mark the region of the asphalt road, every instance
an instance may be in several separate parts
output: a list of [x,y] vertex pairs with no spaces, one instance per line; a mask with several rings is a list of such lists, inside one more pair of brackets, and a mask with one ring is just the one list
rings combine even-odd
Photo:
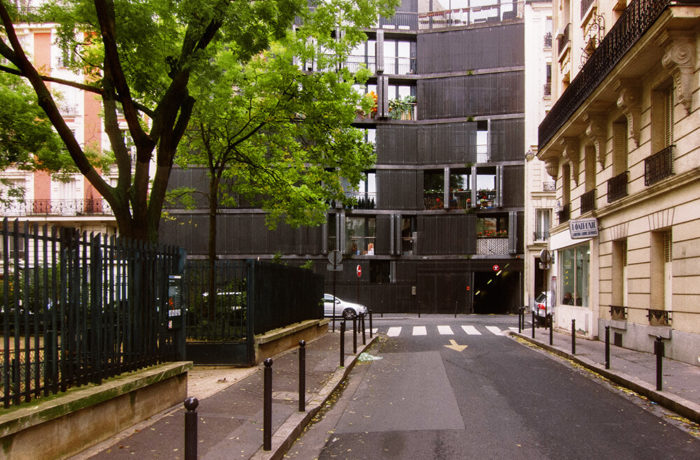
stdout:
[[383,335],[370,351],[375,360],[358,363],[339,398],[290,449],[288,458],[353,459],[488,459],[492,458],[527,459],[588,459],[603,458],[626,459],[700,459],[700,440],[632,401],[622,393],[585,375],[583,371],[497,333],[517,325],[517,316],[429,316],[420,319],[413,317],[374,320],[374,326]]

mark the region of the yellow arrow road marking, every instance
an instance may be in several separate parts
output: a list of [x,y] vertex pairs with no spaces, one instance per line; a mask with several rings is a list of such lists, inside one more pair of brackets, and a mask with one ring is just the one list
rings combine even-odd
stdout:
[[461,352],[469,346],[465,345],[458,345],[456,341],[454,339],[450,339],[450,344],[448,345],[443,345],[446,347],[452,349],[456,351]]

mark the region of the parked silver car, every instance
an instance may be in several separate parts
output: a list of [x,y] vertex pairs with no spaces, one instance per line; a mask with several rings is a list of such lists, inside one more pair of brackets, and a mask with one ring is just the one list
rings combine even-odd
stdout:
[[541,325],[545,322],[546,315],[553,312],[554,299],[553,292],[549,291],[541,291],[538,295],[533,301],[531,305],[531,311],[534,311],[538,321]]
[[[363,305],[346,301],[341,299],[336,296],[335,299],[335,316],[341,316],[346,319],[352,319],[358,315],[367,313],[367,308]],[[324,294],[323,300],[324,308],[324,316],[331,317],[334,315],[334,311],[333,294]]]

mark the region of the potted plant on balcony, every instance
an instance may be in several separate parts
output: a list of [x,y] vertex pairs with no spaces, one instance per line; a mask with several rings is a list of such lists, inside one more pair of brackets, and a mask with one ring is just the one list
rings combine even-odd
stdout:
[[416,101],[415,96],[405,96],[407,97],[393,99],[389,101],[389,110],[392,119],[411,120],[413,119],[413,109],[415,105]]

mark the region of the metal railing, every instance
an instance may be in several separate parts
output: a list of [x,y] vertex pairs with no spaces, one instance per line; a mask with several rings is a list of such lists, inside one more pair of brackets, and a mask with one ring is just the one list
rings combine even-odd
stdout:
[[568,203],[563,205],[560,211],[558,211],[558,219],[560,224],[567,222],[570,218],[570,204]]
[[545,192],[551,192],[556,191],[556,183],[553,181],[546,181],[542,182],[542,191]]
[[[11,224],[4,218],[0,232],[2,255],[0,294],[2,309],[0,316],[0,369],[2,381],[0,396],[5,408],[88,383],[100,384],[103,379],[176,358],[176,350],[173,331],[168,329],[169,313],[169,275],[178,271],[181,255],[177,248],[153,245],[114,237],[105,238],[98,234],[81,234],[74,229],[49,227],[16,220]],[[10,251],[11,246],[24,251]]]
[[628,308],[624,306],[618,306],[610,305],[610,311],[611,319],[614,320],[626,320],[627,318],[627,312]]
[[647,309],[647,317],[651,326],[670,326],[672,319],[672,312],[667,310],[659,309]]
[[477,255],[504,255],[509,253],[508,249],[509,239],[506,237],[501,237],[497,238],[477,238],[477,244],[476,251]]
[[645,186],[649,186],[673,174],[673,154],[674,146],[671,145],[648,157],[644,161],[644,176]]
[[609,74],[626,54],[650,28],[662,12],[670,5],[697,4],[697,0],[636,0],[629,5],[596,50],[552,108],[539,127],[538,143],[541,151],[563,125]]
[[522,17],[523,13],[523,1],[517,1],[505,3],[495,0],[493,3],[465,8],[457,8],[446,10],[423,12],[418,13],[418,28],[421,30],[464,26],[505,21]]
[[109,203],[101,198],[94,199],[47,199],[25,200],[21,201],[11,200],[4,203],[0,203],[0,208],[5,216],[9,217],[46,216],[68,216],[91,215],[114,215]]
[[628,195],[627,188],[629,171],[626,171],[608,180],[607,185],[607,202],[610,203],[624,197]]
[[544,36],[544,48],[548,49],[552,47],[553,39],[552,33],[551,32],[547,32]]
[[537,231],[533,232],[533,235],[534,241],[544,241],[548,239],[550,235],[548,230],[540,230],[542,231]]
[[579,197],[581,201],[580,206],[580,211],[582,214],[591,211],[595,209],[595,189],[594,189],[584,193]]

